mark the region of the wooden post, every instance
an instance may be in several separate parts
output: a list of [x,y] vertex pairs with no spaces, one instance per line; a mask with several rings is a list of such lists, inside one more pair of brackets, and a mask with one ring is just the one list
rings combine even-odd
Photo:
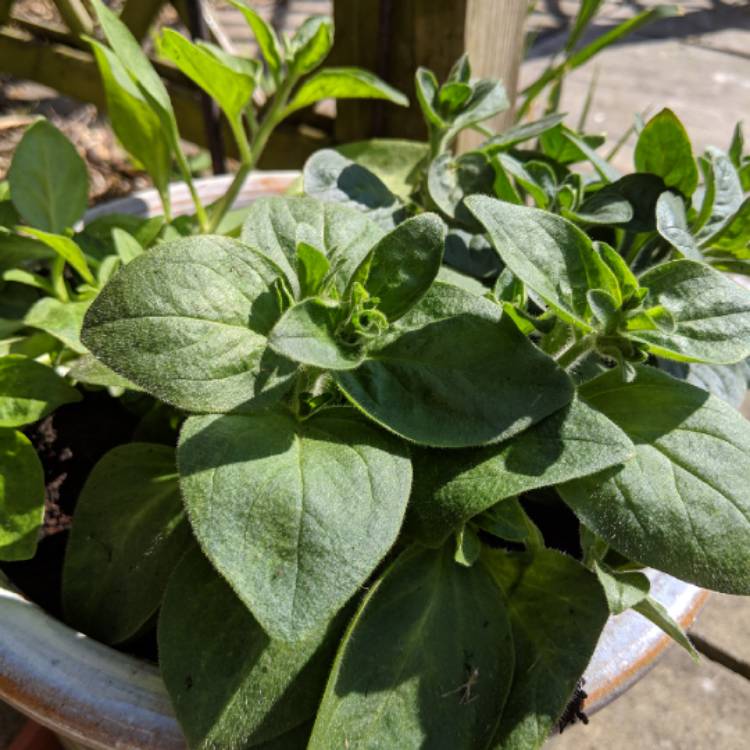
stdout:
[[[356,0],[334,0],[336,41],[332,55],[333,64],[359,65],[373,71],[408,95],[412,103],[408,111],[380,102],[339,102],[336,129],[337,140],[348,141],[380,136],[425,139],[425,127],[415,99],[413,78],[416,68],[421,65],[434,70],[440,80],[445,77],[453,63],[466,49],[469,53],[474,75],[498,78],[504,80],[510,99],[514,101],[519,67],[523,48],[523,26],[528,8],[528,0]],[[501,129],[513,120],[509,111],[488,124]],[[475,142],[473,134],[466,134],[459,145],[463,149]]]

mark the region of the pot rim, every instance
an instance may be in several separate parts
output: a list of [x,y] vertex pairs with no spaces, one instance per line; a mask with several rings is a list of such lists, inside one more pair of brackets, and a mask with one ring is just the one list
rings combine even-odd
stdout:
[[[71,629],[22,596],[0,572],[0,697],[18,710],[69,739],[96,750],[185,750],[186,745],[157,666],[120,652]],[[586,712],[598,711],[629,688],[653,667],[672,640],[652,623],[631,610],[608,620],[585,675]],[[687,629],[695,620],[709,593],[661,572],[649,570],[652,595],[665,606],[671,616]],[[284,193],[300,176],[299,170],[252,172],[238,196],[235,207],[243,207],[260,197]],[[108,213],[129,213],[145,217],[162,211],[157,190],[147,189],[93,208],[85,216],[87,222]],[[233,176],[223,175],[196,180],[196,189],[207,203],[222,196]],[[192,212],[192,202],[185,184],[169,186],[174,215]]]

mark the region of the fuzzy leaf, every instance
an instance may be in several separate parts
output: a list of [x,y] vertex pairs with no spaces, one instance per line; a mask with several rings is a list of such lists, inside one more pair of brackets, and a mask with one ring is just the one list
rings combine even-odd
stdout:
[[[368,359],[356,370],[336,373],[337,382],[348,398],[371,418],[388,429],[413,442],[434,447],[467,447],[494,443],[509,438],[570,402],[573,388],[565,372],[523,336],[508,317],[498,321],[500,308],[461,289],[437,282],[423,300],[396,324],[392,333],[380,348],[368,350]],[[448,341],[457,342],[455,346],[445,347]]]
[[305,80],[294,95],[284,114],[287,116],[297,110],[311,105],[323,99],[379,99],[389,101],[400,106],[408,106],[408,98],[370,72],[354,67],[341,67],[339,68],[326,68]]
[[489,197],[476,195],[465,200],[466,205],[486,229],[491,241],[501,258],[515,275],[554,308],[562,319],[588,331],[591,327],[586,320],[587,303],[586,292],[589,287],[598,288],[599,262],[588,237],[574,225],[566,220],[542,210],[508,204]]
[[663,306],[676,322],[676,328],[671,332],[656,328],[652,330],[630,330],[627,335],[631,338],[648,344],[651,351],[657,355],[679,360],[727,364],[737,362],[750,356],[750,292],[726,276],[702,263],[686,260],[677,260],[654,267],[640,277],[640,284],[649,290],[644,305],[648,307]]
[[404,215],[404,207],[402,203],[374,173],[332,149],[322,149],[311,156],[305,164],[303,175],[305,194],[326,201],[334,201],[351,207],[363,212],[385,230],[393,229]]
[[183,559],[169,583],[161,610],[158,630],[160,667],[177,715],[191,748],[198,750],[239,750],[250,746],[264,748],[266,743],[279,737],[280,747],[287,750],[298,746],[285,740],[286,734],[314,715],[334,654],[340,627],[332,627],[313,634],[308,640],[291,644],[269,638],[246,607],[198,549],[193,548]]
[[364,582],[394,542],[400,527],[411,487],[411,467],[404,445],[371,426],[348,407],[323,410],[300,423],[288,412],[270,412],[249,416],[190,417],[182,430],[178,452],[182,491],[195,535],[207,556],[270,635],[283,640],[300,640],[329,621]]
[[594,571],[604,591],[611,614],[616,615],[634,607],[648,598],[650,587],[650,581],[646,575],[637,571],[630,571],[622,572],[614,571],[601,564],[594,562]]
[[648,122],[640,134],[635,149],[635,166],[638,171],[654,174],[662,178],[668,187],[674,187],[687,197],[691,196],[698,184],[699,176],[690,141],[683,125],[671,110],[663,109]]
[[750,466],[750,425],[731,407],[702,390],[675,379],[653,368],[638,366],[634,382],[623,383],[618,371],[609,371],[579,388],[581,397],[612,420],[629,435],[636,447],[636,457],[619,467],[561,485],[557,490],[583,523],[626,557],[710,589],[740,594],[750,593],[750,504],[746,489]]
[[216,101],[231,123],[235,123],[239,120],[255,89],[256,81],[254,77],[235,70],[225,64],[207,50],[195,44],[173,29],[165,28],[159,41],[158,47],[160,54],[175,64],[179,70]]
[[337,340],[336,333],[337,324],[341,317],[341,308],[335,303],[321,298],[309,298],[287,309],[269,335],[269,345],[278,354],[296,362],[327,370],[341,370],[354,369],[361,364],[363,356],[360,352],[346,347]]
[[112,449],[95,465],[80,494],[75,513],[75,521],[67,549],[63,574],[63,605],[69,622],[90,636],[108,643],[119,643],[138,633],[155,614],[160,604],[170,575],[191,542],[191,535],[179,493],[174,449],[168,446],[144,443],[129,443]]
[[343,292],[349,279],[371,248],[384,234],[383,230],[358,210],[334,203],[326,203],[310,198],[271,197],[258,199],[252,204],[242,229],[242,240],[268,257],[282,269],[293,289],[299,290],[295,271],[298,243],[301,239],[326,255],[332,267],[338,269],[336,276],[337,287]]
[[82,341],[105,365],[159,398],[187,411],[216,412],[253,409],[278,399],[290,385],[296,366],[267,349],[267,336],[280,315],[279,300],[270,285],[280,280],[280,271],[267,258],[235,240],[214,236],[183,239],[160,245],[126,265],[101,292],[86,315]]
[[671,244],[683,257],[697,261],[703,261],[703,256],[699,249],[696,241],[689,230],[684,201],[678,194],[666,191],[660,196],[656,205],[656,223],[659,234]]
[[32,559],[36,551],[38,535],[44,516],[45,485],[43,468],[32,444],[22,433],[7,429],[0,429],[0,560],[11,561]]
[[454,563],[450,549],[433,551],[413,547],[402,554],[371,589],[343,641],[322,700],[308,750],[327,750],[344,747],[417,749],[422,748],[448,748],[458,750],[486,747],[498,723],[513,675],[514,655],[509,623],[499,590],[483,566],[464,567]]
[[531,558],[494,551],[485,553],[483,560],[496,581],[506,594],[516,652],[516,671],[509,698],[502,716],[499,729],[489,747],[493,750],[536,750],[543,745],[569,701],[578,681],[589,661],[608,616],[606,600],[594,575],[573,559],[554,550],[538,550]]
[[418,536],[420,542],[434,546],[443,542],[454,529],[500,501],[531,490],[593,473],[625,461],[634,455],[634,447],[628,437],[608,419],[576,398],[570,405],[545,418],[517,436],[499,445],[478,449],[443,451],[416,449],[413,454],[414,472],[414,487],[407,518],[407,530]]
[[371,296],[378,299],[377,308],[392,322],[398,320],[419,302],[435,280],[442,263],[446,233],[446,226],[436,214],[424,213],[405,221],[375,244],[353,276],[351,283],[360,282]]
[[46,120],[41,119],[28,128],[15,150],[8,174],[13,205],[28,224],[45,232],[60,233],[71,227],[82,217],[88,203],[88,173],[84,162],[73,145],[59,130]]
[[37,421],[64,404],[79,401],[81,397],[78,391],[66,383],[52,368],[20,355],[12,354],[0,358],[0,428],[19,427]]
[[84,317],[90,305],[90,301],[73,302],[63,302],[50,297],[43,297],[34,304],[24,318],[24,323],[28,326],[40,329],[55,337],[73,351],[79,354],[86,354],[86,347],[81,343],[80,336]]

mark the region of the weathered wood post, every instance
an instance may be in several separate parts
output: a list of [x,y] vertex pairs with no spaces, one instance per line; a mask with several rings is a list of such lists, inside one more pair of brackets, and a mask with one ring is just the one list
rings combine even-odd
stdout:
[[[336,39],[332,57],[335,64],[359,65],[373,71],[408,95],[412,103],[408,112],[379,102],[339,102],[339,116],[336,121],[336,136],[339,141],[357,140],[376,136],[397,136],[409,138],[425,138],[425,129],[414,95],[413,75],[417,66],[423,65],[435,71],[439,79],[445,76],[453,63],[465,50],[469,52],[474,75],[501,78],[504,82],[512,102],[515,97],[519,67],[523,50],[523,28],[528,10],[528,0],[355,0],[334,0]],[[511,123],[512,112],[499,115],[490,125],[499,129]],[[458,147],[464,149],[478,141],[481,136],[466,132]]]

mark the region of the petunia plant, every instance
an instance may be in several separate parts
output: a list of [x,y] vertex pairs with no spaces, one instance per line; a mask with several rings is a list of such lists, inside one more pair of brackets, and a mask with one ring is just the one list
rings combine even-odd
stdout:
[[[83,208],[58,203],[56,187],[23,168],[35,138],[62,138],[48,123],[34,124],[19,147],[10,181],[9,228],[0,237],[37,253],[7,268],[5,284],[33,289],[33,307],[56,305],[52,326],[26,312],[11,328],[0,363],[0,474],[28,466],[0,487],[0,559],[31,557],[42,510],[40,466],[20,428],[97,387],[137,407],[142,418],[133,440],[108,452],[92,470],[78,500],[63,572],[64,615],[71,626],[122,649],[156,629],[160,669],[190,748],[425,748],[527,750],[540,747],[564,713],[609,616],[634,608],[692,652],[690,641],[650,591],[649,567],[716,591],[750,595],[750,427],[735,409],[747,386],[745,361],[750,355],[750,292],[726,272],[745,273],[749,256],[748,159],[739,127],[726,153],[712,148],[696,160],[689,138],[674,114],[665,109],[643,125],[637,138],[634,173],[622,176],[598,150],[602,138],[569,128],[556,112],[494,134],[485,121],[508,105],[500,82],[474,79],[464,56],[441,85],[430,71],[418,70],[415,83],[428,130],[425,142],[373,141],[319,151],[304,165],[301,195],[261,197],[243,212],[241,225],[222,221],[233,197],[196,219],[103,216],[77,227]],[[283,43],[245,7],[265,59],[265,69],[167,32],[159,48],[218,99],[233,129],[262,132],[245,110],[253,85],[213,91],[225,67],[271,91],[264,124],[311,100],[339,74],[323,71],[296,85],[330,41],[324,21],[314,21]],[[114,16],[98,8],[112,48],[95,47],[143,112],[165,117]],[[450,147],[465,128],[480,129],[487,139],[471,153],[455,156]],[[25,184],[50,189],[32,200]]]

